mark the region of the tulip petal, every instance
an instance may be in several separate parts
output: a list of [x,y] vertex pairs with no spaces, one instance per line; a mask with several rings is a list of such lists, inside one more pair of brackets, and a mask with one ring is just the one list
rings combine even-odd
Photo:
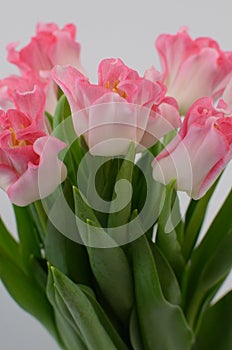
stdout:
[[0,188],[4,190],[5,192],[16,180],[17,182],[18,177],[17,173],[9,166],[2,164],[0,164]]
[[41,137],[34,143],[34,151],[40,156],[40,160],[39,164],[28,163],[28,168],[23,175],[21,175],[17,181],[9,187],[7,192],[11,201],[17,205],[24,206],[29,204],[39,199],[44,198],[53,192],[56,188],[65,178],[67,174],[66,166],[57,158],[57,154],[66,146],[63,142],[53,137]]

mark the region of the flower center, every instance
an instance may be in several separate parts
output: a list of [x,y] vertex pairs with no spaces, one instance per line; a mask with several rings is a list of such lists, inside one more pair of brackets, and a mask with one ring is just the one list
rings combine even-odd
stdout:
[[105,85],[106,88],[111,90],[116,93],[120,95],[121,97],[126,99],[127,97],[127,96],[126,92],[122,90],[119,87],[118,89],[118,84],[121,82],[119,80],[115,81],[112,85],[110,82],[111,81],[107,81]]
[[16,148],[28,145],[29,143],[28,141],[24,140],[19,140],[17,139],[15,130],[13,128],[9,128],[9,129],[11,133],[11,144],[13,148]]

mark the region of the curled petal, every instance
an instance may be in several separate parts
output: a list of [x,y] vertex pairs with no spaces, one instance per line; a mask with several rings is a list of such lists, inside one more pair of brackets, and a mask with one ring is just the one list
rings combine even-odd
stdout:
[[14,97],[14,102],[16,106],[16,108],[26,115],[30,117],[31,120],[35,121],[35,124],[39,127],[37,128],[42,129],[46,126],[44,126],[45,120],[44,116],[45,100],[45,95],[43,90],[38,86],[34,86],[34,88],[32,91],[20,92],[15,92]]
[[39,199],[44,198],[53,192],[56,188],[65,178],[67,174],[66,166],[58,159],[57,155],[66,145],[59,140],[53,137],[49,137],[45,136],[38,139],[34,144],[34,152],[38,155],[40,159],[38,164],[29,163],[26,172],[20,176],[17,181],[10,186],[7,191],[10,200],[17,205],[21,206],[25,206]]
[[0,166],[0,188],[4,190],[5,191],[7,191],[8,188],[17,181],[18,177],[17,172],[13,170],[10,166],[2,164]]
[[[198,199],[204,195],[219,175],[222,170],[232,157],[232,121],[225,126],[221,126],[223,118],[215,116],[210,115],[202,121],[198,122],[197,117],[186,128],[187,120],[179,133],[167,147],[155,159],[153,163],[153,177],[161,183],[168,184],[172,179],[176,179],[176,186],[178,190],[185,191],[194,199]],[[183,127],[185,130],[183,133]]]

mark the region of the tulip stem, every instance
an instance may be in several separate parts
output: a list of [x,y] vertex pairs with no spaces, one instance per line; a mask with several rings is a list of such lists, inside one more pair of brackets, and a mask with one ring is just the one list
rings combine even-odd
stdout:
[[38,220],[36,220],[37,222],[36,221],[37,227],[39,224],[42,229],[43,230],[39,229],[40,235],[42,230],[43,234],[43,238],[42,236],[41,239],[44,240],[44,238],[47,226],[47,216],[44,209],[42,204],[41,201],[37,200],[39,201],[34,202],[34,206],[37,216]]

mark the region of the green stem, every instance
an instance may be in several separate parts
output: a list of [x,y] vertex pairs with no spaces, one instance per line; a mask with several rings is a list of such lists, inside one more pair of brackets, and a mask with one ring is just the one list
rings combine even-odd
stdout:
[[40,200],[37,201],[32,204],[31,209],[35,222],[42,241],[43,243],[44,241],[45,235],[47,228],[47,216],[43,206]]

